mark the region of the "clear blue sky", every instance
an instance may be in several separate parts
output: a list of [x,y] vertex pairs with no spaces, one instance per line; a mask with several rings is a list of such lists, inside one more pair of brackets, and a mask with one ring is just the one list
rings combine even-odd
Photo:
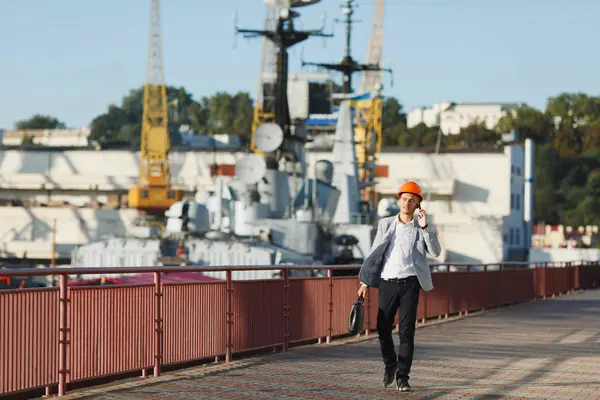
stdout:
[[[393,89],[386,80],[386,93],[397,97],[406,108],[447,100],[477,102],[525,102],[538,108],[545,107],[546,98],[564,91],[581,91],[596,95],[600,93],[600,56],[598,52],[600,0],[387,0],[384,62],[395,69]],[[109,103],[118,103],[129,90],[144,84],[150,0],[0,0],[0,78],[0,127],[11,130],[15,121],[40,113],[56,116],[72,127],[86,126],[95,116],[104,112]],[[261,39],[239,39],[234,50],[233,13],[237,8],[239,25],[246,28],[261,28],[265,11],[263,0],[162,0],[161,5],[166,80],[169,85],[184,86],[197,98],[219,91],[249,91],[254,98],[260,59]],[[336,37],[327,41],[315,38],[291,50],[291,71],[298,72],[302,47],[305,60],[334,61],[343,55],[343,25],[335,25]],[[360,6],[356,17],[360,20],[353,45],[353,53],[359,61],[364,61],[375,0],[356,0]],[[305,28],[320,26],[323,12],[327,11],[329,31],[334,17],[341,17],[340,0],[325,0],[320,4],[302,10],[302,22]]]

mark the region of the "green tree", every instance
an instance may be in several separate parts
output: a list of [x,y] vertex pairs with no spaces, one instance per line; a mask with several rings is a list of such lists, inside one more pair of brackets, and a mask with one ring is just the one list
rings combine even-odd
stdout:
[[387,97],[383,100],[382,109],[382,123],[384,127],[388,127],[393,126],[400,122],[406,123],[406,116],[403,112],[403,107],[397,99],[393,97]]
[[411,147],[416,148],[430,148],[435,146],[436,144],[439,131],[439,127],[429,127],[423,123],[421,123],[409,129],[408,136],[410,137]]
[[584,188],[577,188],[573,195],[573,203],[577,204],[568,208],[564,214],[563,219],[567,225],[580,226],[597,224],[600,220],[600,172],[594,171],[588,175],[587,181]]
[[48,115],[35,114],[31,118],[24,120],[17,121],[15,124],[15,128],[18,130],[27,130],[50,129],[65,129],[67,126],[56,118]]
[[169,130],[178,132],[182,125],[189,126],[192,131],[198,133],[203,133],[206,129],[206,125],[207,115],[204,107],[198,102],[193,99],[192,95],[187,92],[184,88],[179,88],[167,87],[167,98],[169,114]]
[[[600,199],[600,171],[593,171],[590,175],[587,181],[585,189],[586,195],[593,198]],[[598,208],[597,212],[600,212],[600,208]]]
[[407,128],[404,122],[400,121],[392,125],[387,126],[383,125],[382,143],[382,147],[412,147],[414,142],[414,141]]
[[455,143],[467,148],[494,148],[497,146],[500,139],[500,134],[492,130],[488,129],[484,122],[475,122],[462,129],[458,135],[447,136],[446,142]]
[[[121,142],[126,143],[135,148],[139,147],[141,139],[141,132],[143,112],[143,104],[144,88],[142,87],[130,91],[122,100],[120,106],[110,104],[107,112],[96,117],[91,123],[91,139],[102,143]],[[204,133],[206,129],[207,113],[205,107],[194,100],[190,94],[186,92],[184,88],[167,87],[168,119],[168,126],[171,144],[179,144],[179,130],[182,125],[189,126],[193,132]]]
[[497,132],[501,134],[510,132],[513,130],[517,131],[520,139],[532,138],[537,143],[547,143],[553,136],[553,124],[551,116],[531,107],[524,107],[516,110],[516,113],[507,113],[498,120],[494,129]]
[[237,92],[233,98],[233,105],[235,116],[233,123],[232,131],[235,135],[251,137],[251,133],[254,107],[252,98],[250,96],[248,92]]
[[559,182],[562,176],[562,161],[560,155],[556,149],[552,144],[544,144],[536,147],[534,173],[534,220],[552,224],[559,223],[560,205],[562,202],[562,195],[558,191]]
[[387,97],[383,100],[382,109],[382,147],[394,147],[398,146],[405,147],[412,147],[414,142],[406,126],[406,116],[403,112],[403,106],[395,97]]
[[137,115],[130,113],[125,109],[115,105],[109,105],[108,110],[105,114],[100,115],[91,122],[91,128],[90,139],[98,142],[102,144],[117,142],[125,142],[139,148],[141,131],[141,115]]
[[547,101],[547,105],[546,109],[548,114],[561,120],[565,120],[570,118],[579,123],[592,121],[600,119],[600,98],[596,97],[593,97],[583,93],[563,93],[555,97],[549,97]]
[[[575,156],[581,153],[583,146],[583,131],[573,124],[562,123],[554,139],[554,145],[555,147],[563,157],[570,157]],[[569,116],[566,120],[573,121]]]
[[224,92],[218,92],[212,96],[203,98],[202,102],[206,110],[206,133],[210,135],[225,134],[243,136],[250,136],[253,116],[253,102],[248,93],[238,93],[234,95]]
[[600,120],[595,120],[581,127],[582,132],[582,152],[592,151],[600,149]]

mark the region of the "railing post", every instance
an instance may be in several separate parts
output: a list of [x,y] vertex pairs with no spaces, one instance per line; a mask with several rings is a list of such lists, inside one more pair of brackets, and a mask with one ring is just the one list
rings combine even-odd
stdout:
[[227,321],[226,325],[226,362],[228,363],[232,361],[232,328],[233,322],[232,299],[232,294],[233,290],[232,285],[232,274],[231,270],[226,270],[226,277],[227,297],[226,312],[227,316],[226,321]]
[[580,270],[582,266],[581,263],[576,263],[578,264],[574,266],[574,275],[573,290],[577,290],[580,289]]
[[538,280],[539,279],[538,272],[538,264],[539,263],[535,262],[531,265],[533,265],[532,271],[533,277],[532,275],[533,287],[533,300],[536,300],[538,297],[538,285],[539,287]]
[[70,301],[68,289],[68,274],[61,274],[59,278],[59,361],[59,371],[58,396],[64,396],[66,393],[67,378],[70,371],[67,364],[68,360],[67,351],[68,353],[68,346],[70,343],[70,329],[68,325],[68,304]]
[[289,279],[289,271],[287,268],[283,270],[284,296],[284,331],[283,352],[288,351],[289,339],[290,334],[289,329],[289,319],[290,311],[289,313],[290,308],[289,301],[289,286],[290,288]]
[[427,302],[428,296],[428,295],[426,291],[424,291],[423,304],[424,312],[424,316],[422,320],[422,323],[425,324],[427,320],[428,316],[427,312],[428,308]]
[[157,377],[161,375],[161,367],[163,355],[163,329],[162,306],[162,296],[163,296],[161,280],[161,272],[154,272],[155,296],[155,344],[154,367],[154,376]]
[[547,274],[548,262],[546,262],[544,263],[543,274],[543,284],[542,291],[543,299],[546,299],[547,297],[547,282],[548,276]]
[[332,340],[333,322],[333,271],[332,269],[328,269],[329,287],[329,323],[327,341],[328,345]]
[[370,310],[371,306],[370,293],[369,287],[367,287],[366,307],[366,326],[365,335],[369,335],[370,333]]
[[[482,306],[482,310],[488,309],[489,305],[489,291],[485,291],[485,295],[484,297],[481,301]],[[486,286],[489,281],[489,269],[490,265],[488,264],[484,264],[484,279],[486,283]],[[467,315],[469,314],[469,305],[467,305],[466,310],[464,314]],[[474,308],[472,304],[471,307],[473,307]]]
[[447,297],[446,306],[446,312],[444,316],[446,320],[447,319],[449,318],[450,310],[450,306],[452,297],[451,294],[448,293]]

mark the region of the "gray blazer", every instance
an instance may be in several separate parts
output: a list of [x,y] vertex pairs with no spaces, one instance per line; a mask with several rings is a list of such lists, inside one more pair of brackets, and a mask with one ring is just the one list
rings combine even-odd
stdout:
[[[363,264],[359,273],[359,278],[362,283],[372,287],[379,287],[383,265],[383,256],[386,248],[398,222],[398,215],[384,218],[379,220],[377,232],[370,252]],[[441,247],[435,233],[432,228],[429,222],[426,229],[417,228],[417,238],[412,256],[416,272],[421,286],[425,291],[429,291],[433,289],[431,274],[428,262],[426,258],[426,251],[433,257],[438,257],[441,252]],[[413,220],[413,224],[418,227],[418,222],[416,216]]]

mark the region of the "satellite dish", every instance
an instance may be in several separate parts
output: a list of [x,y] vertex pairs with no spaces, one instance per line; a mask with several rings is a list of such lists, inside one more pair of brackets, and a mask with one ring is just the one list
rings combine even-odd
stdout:
[[257,149],[261,151],[266,153],[276,151],[283,142],[283,131],[279,125],[275,123],[264,123],[258,127],[254,134],[254,143]]
[[266,163],[263,157],[257,154],[248,154],[243,157],[236,162],[236,175],[238,179],[244,183],[249,184],[254,184],[258,182],[262,179],[266,172]]

